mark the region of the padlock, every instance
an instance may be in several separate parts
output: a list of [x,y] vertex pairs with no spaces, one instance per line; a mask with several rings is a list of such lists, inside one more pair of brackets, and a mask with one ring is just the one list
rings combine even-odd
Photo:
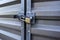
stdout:
[[31,21],[30,18],[25,18],[25,20],[24,21],[29,24],[30,24]]

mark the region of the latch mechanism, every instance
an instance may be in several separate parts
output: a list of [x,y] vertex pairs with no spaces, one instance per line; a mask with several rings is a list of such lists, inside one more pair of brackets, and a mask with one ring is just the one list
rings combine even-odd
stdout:
[[35,22],[35,14],[33,13],[27,13],[27,15],[26,16],[20,15],[15,15],[14,17],[19,19],[20,21],[24,21],[28,24],[34,24]]
[[17,18],[21,21],[22,25],[21,30],[21,40],[31,40],[31,29],[32,25],[30,24],[35,24],[35,14],[36,13],[32,12],[32,7],[30,6],[32,6],[31,2],[32,4],[31,0],[21,0],[21,2],[20,9],[21,7],[20,12],[18,15],[15,15],[15,18]]
[[27,22],[25,23],[30,24],[31,23],[31,19],[28,17],[22,15],[20,16],[17,15],[19,20],[22,21]]

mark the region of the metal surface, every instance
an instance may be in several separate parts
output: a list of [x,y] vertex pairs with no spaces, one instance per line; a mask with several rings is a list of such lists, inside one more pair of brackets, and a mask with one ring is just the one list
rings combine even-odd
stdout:
[[34,26],[34,28],[32,28],[32,34],[41,35],[52,37],[60,38],[60,35],[59,37],[60,33],[60,29],[59,31],[60,27],[58,26],[45,25],[41,24],[41,26],[39,23],[37,26],[36,24],[37,27]]
[[[60,11],[60,7],[59,6],[60,6],[60,1],[48,1],[48,2],[38,2],[38,3],[34,3],[34,8],[33,8],[33,12],[36,12],[36,16],[60,16],[60,15],[58,15],[60,12],[59,11]],[[6,6],[6,7],[0,8],[1,11],[5,13],[4,11],[6,11],[7,12],[7,10],[9,10],[9,12],[16,11],[17,12],[19,11],[20,4],[16,4],[14,7],[12,4],[11,8],[10,8],[10,6]],[[12,11],[10,11],[10,10],[12,10]],[[9,14],[8,12],[7,14]],[[5,9],[5,8],[7,8]],[[11,9],[11,8],[13,8]],[[3,10],[5,10],[3,11]],[[8,9],[9,8],[9,9]],[[17,9],[16,8],[17,8]],[[9,9],[10,9],[10,10]],[[16,10],[15,10],[16,9]],[[3,14],[3,13],[2,13]],[[12,13],[11,14],[12,14]],[[18,14],[18,13],[17,13]]]
[[6,3],[0,5],[0,7],[10,6],[16,4],[18,4],[22,1],[19,0],[16,0]]
[[[32,26],[32,28],[31,28],[31,32],[33,34],[33,38],[32,38],[34,40],[34,39],[39,39],[40,40],[41,36],[44,36],[42,37],[43,39],[42,40],[45,38],[47,38],[52,40],[54,39],[55,40],[55,39],[59,39],[60,38],[59,34],[60,34],[60,21],[51,21],[51,20],[37,20],[36,24]],[[8,24],[5,24],[5,25],[3,24],[5,26],[6,25],[7,27],[11,29],[12,28],[13,30],[15,27],[11,26],[11,28],[9,26],[7,26]],[[19,28],[15,30],[21,30],[21,26],[18,27],[18,25],[16,25],[16,28]],[[6,23],[7,21],[5,21]],[[11,24],[9,24],[10,26]],[[47,36],[47,37],[44,37]],[[52,37],[52,38],[49,37]],[[47,40],[47,39],[44,39]],[[34,35],[34,34],[36,34]],[[40,35],[38,36],[38,35]],[[52,39],[52,38],[54,38]],[[0,19],[1,20],[1,19]],[[16,22],[15,22],[16,23]],[[19,24],[20,25],[20,24]],[[2,25],[1,25],[2,26]],[[13,28],[12,28],[13,27]],[[19,27],[20,27],[20,28]],[[36,38],[35,37],[36,37]]]
[[[32,10],[34,13],[36,13],[36,15],[37,17],[36,17],[37,19],[54,19],[55,20],[55,19],[60,19],[60,1],[48,1],[48,2],[47,1],[46,2],[37,2],[37,3],[34,3],[34,7],[33,7],[33,10]],[[2,18],[3,16],[5,17],[4,15],[6,15],[7,18],[7,15],[12,15],[12,16],[8,16],[9,18],[13,18],[13,15],[15,15],[18,14],[18,10],[20,9],[19,7],[20,7],[20,4],[12,5],[11,7],[9,6],[0,9],[2,13],[0,13],[1,16]],[[9,10],[9,12],[6,11]],[[12,9],[11,9],[12,8]],[[9,9],[10,9],[10,10]]]
[[[59,5],[60,5],[60,1],[48,1],[48,2],[46,1],[45,2],[34,3],[34,6],[32,12],[35,12],[36,13],[36,24],[32,25],[32,28],[30,24],[27,24],[27,29],[26,30],[27,32],[26,33],[27,33],[27,40],[30,40],[30,37],[31,35],[30,35],[30,31],[32,35],[32,40],[60,40],[60,36],[59,35],[60,35],[60,6]],[[14,20],[12,21],[10,20],[8,21],[8,19],[7,20],[4,20],[4,19],[1,20],[0,18],[0,21],[5,21],[3,23],[1,22],[2,25],[9,28],[9,29],[14,29],[20,31],[21,30],[22,33],[21,33],[22,34],[22,40],[24,40],[24,35],[23,35],[24,34],[24,25],[23,25],[23,22],[21,22],[22,23],[22,27],[17,19],[17,23],[16,20],[15,21]],[[21,4],[21,10],[19,10],[21,14],[22,13],[22,16],[24,14],[24,3],[23,0],[22,0],[22,4]],[[31,4],[29,5],[29,3],[32,3],[30,2],[27,4],[27,13],[31,13]],[[17,13],[18,14],[18,11],[14,11],[13,14],[16,15],[16,14],[14,14],[14,13]],[[33,0],[33,1],[40,1],[40,0]],[[15,25],[12,25],[13,22],[15,23]],[[13,18],[13,16],[12,13],[11,13],[12,17],[11,18]],[[7,14],[10,15],[9,13],[11,12],[9,12]],[[14,7],[14,9],[18,7]],[[31,1],[31,0],[28,0],[28,1]],[[5,16],[3,15],[4,17],[6,16],[7,17],[6,15]],[[53,19],[52,21],[51,19]],[[8,24],[8,22],[10,23]],[[37,20],[37,19],[39,19]],[[43,19],[41,20],[41,19]],[[9,25],[11,25],[9,26]],[[47,7],[48,7],[48,8]],[[8,9],[8,8],[7,8]],[[10,17],[9,17],[10,18]],[[46,20],[45,20],[46,19]],[[48,19],[48,20],[47,19]],[[11,26],[11,27],[10,27]],[[16,27],[15,27],[16,26]]]
[[[57,23],[59,22],[60,23],[60,21],[50,21],[50,22],[49,21],[42,21],[42,20],[40,22],[38,21],[39,23],[36,24],[31,28],[31,32],[32,34],[36,34],[36,35],[45,35],[45,36],[52,36],[52,37],[57,37],[58,38],[59,37],[60,38],[58,35],[60,34],[60,26]],[[21,27],[20,30],[21,30]],[[52,34],[51,34],[52,31]],[[56,34],[55,34],[56,31]],[[50,22],[52,22],[50,23]],[[51,23],[53,23],[51,24]],[[43,32],[45,32],[43,33]],[[43,23],[44,22],[44,23]],[[55,22],[55,23],[54,23]],[[18,30],[18,29],[17,29]],[[46,32],[47,31],[47,32]]]
[[1,0],[0,3],[0,5],[10,2],[11,2],[16,0],[7,0],[9,1],[5,0]]
[[[31,36],[30,29],[31,26],[30,26],[32,22],[32,19],[34,22],[33,16],[34,18],[34,13],[32,13],[31,6],[31,0],[22,0],[21,2],[21,6],[24,7],[23,10],[21,7],[21,10],[19,11],[21,11],[19,15],[18,13],[18,19],[22,21],[23,22],[25,23],[23,24],[24,26],[23,30],[25,31],[20,30],[22,31],[22,37],[23,35],[22,40],[31,40]],[[24,6],[22,6],[22,5],[23,5]]]
[[12,38],[16,40],[20,40],[21,38],[21,36],[15,34],[2,30],[0,30],[0,34],[2,34]]
[[[26,31],[27,29],[26,34],[26,40],[31,40],[31,31],[30,27],[31,29],[31,24],[26,24]],[[27,11],[26,16],[29,17],[33,17],[29,14],[31,14],[31,0],[27,0],[27,4],[26,8],[27,6]],[[30,18],[30,20],[31,20],[31,19]]]
[[[22,24],[21,31],[21,40],[25,40],[25,26],[23,21],[21,21],[21,26]],[[24,6],[25,0],[21,0],[21,6],[20,13],[17,15],[24,15]]]

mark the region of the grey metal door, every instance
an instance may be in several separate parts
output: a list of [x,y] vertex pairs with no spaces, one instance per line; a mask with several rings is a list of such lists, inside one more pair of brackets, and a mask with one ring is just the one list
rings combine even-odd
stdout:
[[[34,8],[33,9],[35,10],[33,10],[36,14],[36,24],[32,26],[31,32],[32,34],[32,40],[60,40],[60,29],[59,31],[60,27],[60,12],[59,14],[60,10],[59,12],[60,8],[60,4],[59,6],[60,2],[60,1],[43,1],[45,2],[41,1],[43,2],[39,1],[41,2],[35,2],[34,4]],[[37,1],[38,1],[39,0],[37,0]]]
[[[31,13],[32,12],[32,15],[34,13],[35,14],[35,20],[34,21],[37,21],[33,25],[28,24],[27,27],[29,27],[30,28],[30,34],[27,35],[27,37],[29,37],[30,38],[30,36],[31,36],[31,40],[60,40],[60,0],[32,0],[33,5],[32,5],[32,9],[31,9],[31,6],[29,6],[27,7],[28,9],[27,9],[27,13],[29,13],[30,12]],[[22,36],[22,40],[24,40],[24,35],[23,35],[24,34],[24,32],[26,30],[22,29],[22,28],[24,25],[23,25],[24,24],[23,21],[20,21],[20,20],[12,18],[14,17],[14,15],[16,16],[17,15],[19,14],[19,17],[21,13],[23,14],[24,13],[24,10],[23,10],[24,9],[24,5],[23,5],[25,3],[23,2],[23,4],[21,5],[20,2],[14,1],[15,5],[13,5],[11,4],[11,6],[5,6],[4,8],[3,6],[0,9],[2,13],[1,14],[0,17],[3,17],[3,18],[0,18],[0,25],[3,27],[0,27],[1,30],[0,31],[1,36],[0,36],[3,39],[4,38],[4,40],[20,40]],[[3,32],[5,32],[8,33],[9,35],[6,34],[4,33]],[[10,36],[11,34],[15,36]],[[23,23],[23,24],[21,25],[21,22]],[[22,29],[22,33],[21,33],[21,29]],[[20,35],[22,34],[23,36]],[[18,3],[16,4],[16,2]],[[31,4],[31,2],[29,2]],[[7,10],[9,10],[8,12]],[[19,9],[22,9],[22,10]],[[3,13],[4,10],[4,13]],[[29,16],[30,17],[31,15]],[[16,36],[16,37],[13,37]],[[29,36],[29,35],[31,35]],[[23,0],[22,0],[23,1]],[[5,9],[6,9],[6,10]],[[22,10],[23,10],[23,11]],[[20,13],[20,14],[19,14]],[[23,25],[23,26],[22,25]],[[27,31],[28,31],[28,30]],[[2,31],[2,32],[1,31]],[[20,33],[21,33],[21,34]],[[25,35],[26,36],[26,35]],[[5,38],[4,37],[5,37]],[[9,39],[8,39],[9,38]]]

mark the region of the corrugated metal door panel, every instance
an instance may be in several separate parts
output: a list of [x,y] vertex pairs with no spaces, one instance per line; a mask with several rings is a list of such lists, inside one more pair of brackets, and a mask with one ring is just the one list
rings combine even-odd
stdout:
[[[45,2],[36,2],[36,3],[34,3],[34,7],[33,10],[36,13],[37,19],[39,19],[39,20],[37,20],[36,24],[32,26],[32,28],[31,28],[31,33],[32,33],[32,40],[60,40],[60,36],[59,35],[60,35],[60,20],[58,22],[57,19],[60,19],[60,1],[49,1],[47,2],[46,0]],[[21,23],[17,19],[12,19],[13,18],[13,15],[15,15],[18,14],[19,11],[18,9],[19,9],[20,6],[20,4],[12,5],[12,6],[6,6],[6,7],[2,7],[2,8],[0,8],[1,11],[0,13],[0,16],[4,18],[0,18],[0,20],[2,25],[1,26],[3,26],[2,30],[5,27],[9,28],[9,29],[12,29],[12,30],[17,30],[19,34],[19,32],[21,27],[21,25],[20,25]],[[46,20],[40,20],[40,19],[46,19]],[[17,33],[15,33],[16,31],[11,33],[13,33],[17,34]],[[53,20],[50,20],[50,19],[53,19]],[[49,20],[47,20],[48,18]],[[4,22],[2,23],[2,21]],[[6,31],[9,30],[8,29]],[[11,30],[9,32],[11,32]],[[7,12],[8,9],[8,12]],[[9,16],[7,17],[7,16]],[[40,17],[42,17],[40,18]],[[7,19],[7,18],[9,18]],[[14,24],[16,24],[14,25]],[[4,17],[3,16],[4,16]],[[5,17],[5,18],[4,17]],[[56,19],[56,20],[55,19]],[[9,24],[8,23],[9,23]],[[4,29],[5,30],[5,29]]]
[[[60,16],[57,14],[59,14],[60,8],[60,1],[49,1],[47,2],[40,2],[34,3],[34,6],[33,11],[36,12],[36,16]],[[16,11],[17,13],[14,14],[18,14],[19,9],[20,11],[20,4],[15,4],[17,5],[13,5],[0,8],[1,13],[0,11],[1,14],[0,15],[5,15],[9,14],[10,16],[10,12],[14,12]],[[5,11],[6,14],[4,14]],[[13,14],[11,13],[13,16],[14,13]],[[7,12],[7,10],[8,10],[8,11]],[[38,15],[38,14],[39,14],[40,15]]]
[[9,18],[0,18],[0,26],[4,26],[9,28],[13,28],[17,30],[18,29],[20,28],[21,24],[17,19]]
[[[17,5],[11,5],[11,6],[3,7],[3,5],[5,6],[5,4],[0,5],[1,8],[0,8],[0,37],[2,40],[20,40],[22,38],[20,37],[20,29],[21,27],[20,26],[21,26],[21,24],[18,19],[15,19],[13,18],[13,15],[16,15],[15,13],[16,13],[16,10],[18,10],[20,6],[20,4],[17,4]],[[8,3],[8,4],[6,3],[7,5],[12,3]],[[9,16],[12,17],[12,18],[9,18]],[[14,2],[17,1],[15,0]],[[17,6],[17,5],[19,5]],[[10,10],[10,9],[12,9]],[[17,7],[17,8],[16,7]],[[6,16],[7,15],[7,16]],[[12,16],[11,15],[12,15]],[[4,17],[3,16],[4,16]],[[3,18],[2,18],[3,17]]]
[[52,38],[44,36],[40,35],[42,36],[37,35],[33,35],[33,39],[31,40],[60,40],[60,39]]
[[34,25],[33,26],[31,30],[31,32],[33,36],[33,38],[31,39],[36,40],[34,39],[39,40],[60,40],[60,35],[59,37],[60,33],[60,21],[56,21],[44,20],[38,20],[36,24]]
[[2,34],[0,34],[0,38],[3,40],[15,40],[15,39],[8,37]]
[[[34,8],[33,9],[35,10],[32,10],[36,13],[37,19],[40,19],[38,20],[37,20],[35,25],[33,25],[31,30],[32,36],[32,40],[60,40],[60,35],[59,37],[60,33],[60,20],[57,19],[60,19],[59,16],[60,18],[60,12],[59,14],[60,10],[60,1],[47,1],[49,2],[46,1],[44,2],[38,2],[34,4]],[[53,19],[53,20],[52,21],[52,19]]]
[[[16,40],[17,38],[20,39],[20,38],[17,37],[20,37],[20,29],[21,27],[20,26],[21,26],[21,23],[17,19],[13,19],[13,18],[0,18],[0,38],[2,38],[2,40]],[[13,35],[15,37],[15,35],[19,35],[16,37],[16,39],[15,38],[13,38]],[[3,31],[1,31],[2,29]],[[6,35],[5,32],[6,32]],[[10,35],[12,35],[10,36]],[[15,34],[15,35],[14,34]]]
[[14,40],[21,40],[21,36],[15,34],[4,30],[0,30],[0,37],[4,40],[11,40],[9,39]]

